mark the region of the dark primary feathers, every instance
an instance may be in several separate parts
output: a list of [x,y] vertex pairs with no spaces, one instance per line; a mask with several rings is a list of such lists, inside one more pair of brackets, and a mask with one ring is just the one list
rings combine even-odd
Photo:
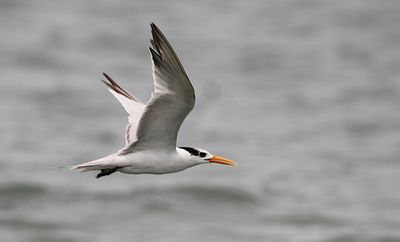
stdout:
[[137,102],[141,102],[139,100],[130,94],[121,87],[107,74],[103,72],[104,78],[105,76],[108,81],[100,80],[110,88],[116,92],[124,96],[129,99],[133,100]]

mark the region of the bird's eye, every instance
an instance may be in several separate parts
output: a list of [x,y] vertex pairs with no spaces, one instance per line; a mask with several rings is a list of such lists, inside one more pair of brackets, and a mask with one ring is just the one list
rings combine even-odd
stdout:
[[204,152],[200,152],[199,154],[199,158],[200,157],[202,158],[206,156],[206,153]]

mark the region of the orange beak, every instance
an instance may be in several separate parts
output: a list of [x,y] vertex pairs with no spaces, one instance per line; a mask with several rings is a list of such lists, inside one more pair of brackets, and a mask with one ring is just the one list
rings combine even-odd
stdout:
[[216,163],[220,164],[234,166],[238,164],[235,161],[224,158],[218,156],[214,156],[211,158],[207,160],[211,163]]

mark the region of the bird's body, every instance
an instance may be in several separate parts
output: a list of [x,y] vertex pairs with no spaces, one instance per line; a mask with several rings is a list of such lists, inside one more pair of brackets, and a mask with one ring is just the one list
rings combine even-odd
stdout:
[[109,90],[121,103],[129,115],[129,122],[125,134],[126,146],[118,152],[96,160],[70,167],[74,169],[82,171],[97,170],[101,171],[96,178],[112,174],[117,171],[130,174],[161,174],[177,172],[199,164],[210,163],[219,163],[233,166],[235,162],[212,154],[200,148],[184,147],[176,147],[177,135],[182,122],[193,108],[195,101],[195,95],[194,90],[177,56],[169,43],[157,26],[151,23],[153,39],[151,41],[152,45],[149,49],[152,57],[153,65],[154,91],[151,98],[147,104],[142,102],[117,84],[111,77],[103,73],[107,80],[103,82],[108,86]]
[[126,163],[126,166],[118,170],[123,173],[132,174],[164,174],[178,172],[185,169],[195,165],[195,163],[188,162],[188,160],[181,158],[178,153],[174,153],[170,154],[162,152],[157,153],[144,151],[134,154],[129,155],[122,161]]
[[159,174],[172,173],[180,171],[198,164],[198,163],[190,159],[190,155],[183,150],[177,147],[176,152],[148,151],[143,151],[129,154],[125,156],[125,158],[122,157],[121,163],[126,165],[122,168],[118,170],[123,173],[134,174]]
[[190,159],[190,155],[184,149],[177,148],[175,152],[155,151],[150,150],[140,151],[121,156],[119,153],[115,153],[91,162],[85,163],[86,170],[99,169],[104,170],[111,169],[115,169],[120,172],[130,174],[161,174],[177,172],[193,166],[199,163]]

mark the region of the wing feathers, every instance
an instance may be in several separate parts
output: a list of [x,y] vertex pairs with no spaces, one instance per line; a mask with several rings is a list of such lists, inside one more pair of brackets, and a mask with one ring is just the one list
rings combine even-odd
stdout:
[[121,87],[107,74],[103,72],[104,77],[106,77],[109,82],[107,82],[103,80],[101,81],[104,83],[110,88],[116,92],[126,97],[127,98],[141,103],[141,101],[132,95],[130,94]]
[[162,62],[162,58],[155,50],[150,47],[149,48],[150,52],[152,56],[153,62],[156,66],[160,66],[160,65]]
[[156,49],[158,53],[166,59],[170,65],[171,65],[175,68],[179,68],[182,73],[186,73],[176,54],[172,47],[166,38],[157,26],[153,23],[151,23],[152,34],[153,38],[151,41],[152,46]]
[[126,130],[125,138],[127,145],[137,140],[136,134],[139,121],[142,115],[146,105],[138,99],[129,93],[116,83],[110,76],[105,73],[102,74],[107,78],[107,81],[102,80],[102,82],[106,84],[109,90],[116,98],[122,105],[128,114],[129,114],[128,119],[128,124]]
[[138,127],[137,134],[137,141],[126,147],[122,152],[124,154],[143,149],[162,149],[172,151],[176,151],[176,140],[178,132],[182,122],[192,109],[195,102],[194,90],[178,57],[168,41],[155,24],[151,23],[152,35],[152,40],[150,40],[152,47],[149,48],[151,54],[153,66],[154,90],[153,94],[142,115]]

